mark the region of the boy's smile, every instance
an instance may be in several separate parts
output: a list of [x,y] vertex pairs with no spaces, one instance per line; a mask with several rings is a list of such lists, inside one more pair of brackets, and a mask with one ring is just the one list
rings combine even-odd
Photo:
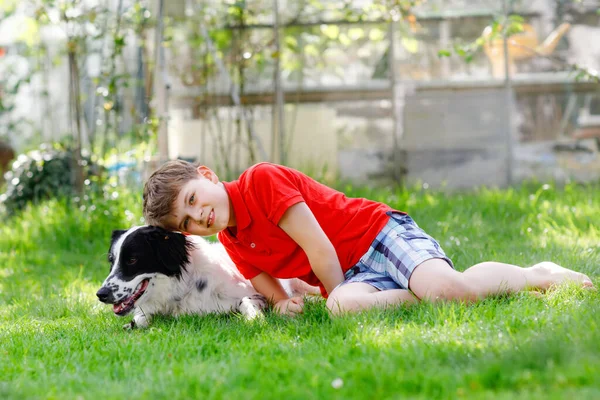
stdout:
[[235,218],[231,209],[229,197],[223,185],[213,171],[205,167],[198,167],[198,178],[189,181],[182,187],[175,201],[171,215],[167,220],[168,228],[202,236],[209,236],[235,225]]

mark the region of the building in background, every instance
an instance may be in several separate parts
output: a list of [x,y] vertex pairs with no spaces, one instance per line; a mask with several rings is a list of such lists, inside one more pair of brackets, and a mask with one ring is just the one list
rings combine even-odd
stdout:
[[[525,19],[528,35],[523,42],[537,47],[531,56],[511,57],[508,87],[489,51],[477,51],[470,62],[452,52],[454,45],[474,42],[502,11],[502,1],[427,1],[412,10],[414,17],[388,20],[374,13],[360,21],[342,19],[326,5],[321,13],[305,13],[297,8],[298,2],[279,2],[279,18],[273,18],[273,1],[246,2],[259,11],[241,25],[227,11],[222,2],[180,0],[163,2],[162,16],[170,21],[165,32],[165,68],[158,84],[166,87],[168,157],[193,160],[213,166],[224,176],[231,178],[253,162],[268,160],[282,162],[322,178],[341,178],[360,183],[388,184],[401,181],[454,188],[481,185],[503,186],[526,178],[591,180],[600,177],[600,108],[597,83],[575,81],[569,63],[600,71],[600,1],[571,2],[543,0],[506,2]],[[27,138],[37,135],[47,141],[68,133],[70,124],[64,88],[68,85],[64,62],[34,76],[19,94],[13,116],[26,117],[30,123],[10,136],[17,148],[27,145]],[[102,48],[87,57],[81,90],[88,93],[86,108],[87,127],[103,121],[94,112],[94,100],[98,95],[93,82],[102,69]],[[0,60],[18,64],[20,57],[14,26],[27,26],[14,16],[0,23],[0,32],[13,32],[13,39],[0,35],[8,54]],[[133,75],[138,71],[137,42],[130,41],[121,65]],[[52,51],[65,40],[59,30],[46,28],[40,35]],[[133,89],[120,91],[122,108],[136,108],[139,103]],[[119,132],[126,132],[135,119],[127,116],[119,120]],[[50,93],[43,102],[37,95],[44,86]],[[562,23],[569,23],[569,27],[548,38]],[[202,34],[209,30],[213,49]],[[151,1],[153,14],[158,15],[157,2]],[[370,2],[355,1],[357,10]],[[153,160],[146,168],[154,168],[159,160]],[[439,56],[450,49],[451,57]]]

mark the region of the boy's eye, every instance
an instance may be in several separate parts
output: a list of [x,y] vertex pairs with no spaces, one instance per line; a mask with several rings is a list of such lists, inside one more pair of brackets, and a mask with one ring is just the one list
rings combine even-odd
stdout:
[[189,199],[189,204],[192,205],[195,199],[195,195],[193,194],[192,194]]

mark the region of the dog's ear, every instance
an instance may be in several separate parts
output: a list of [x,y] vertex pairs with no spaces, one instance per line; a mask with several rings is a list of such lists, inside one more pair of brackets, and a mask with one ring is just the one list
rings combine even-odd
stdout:
[[117,241],[127,230],[113,230],[112,233],[111,240],[111,244]]
[[169,272],[174,275],[179,275],[189,262],[189,257],[187,240],[182,233],[168,231],[161,228],[151,231],[151,244],[157,258],[165,268]]

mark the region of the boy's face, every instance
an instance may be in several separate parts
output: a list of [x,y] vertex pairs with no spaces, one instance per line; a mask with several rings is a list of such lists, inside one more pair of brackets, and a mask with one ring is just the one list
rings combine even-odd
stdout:
[[166,222],[166,228],[203,236],[210,236],[236,224],[231,210],[229,197],[223,185],[214,172],[206,167],[202,166],[198,168],[198,177],[187,182],[182,188],[174,203],[172,212]]

